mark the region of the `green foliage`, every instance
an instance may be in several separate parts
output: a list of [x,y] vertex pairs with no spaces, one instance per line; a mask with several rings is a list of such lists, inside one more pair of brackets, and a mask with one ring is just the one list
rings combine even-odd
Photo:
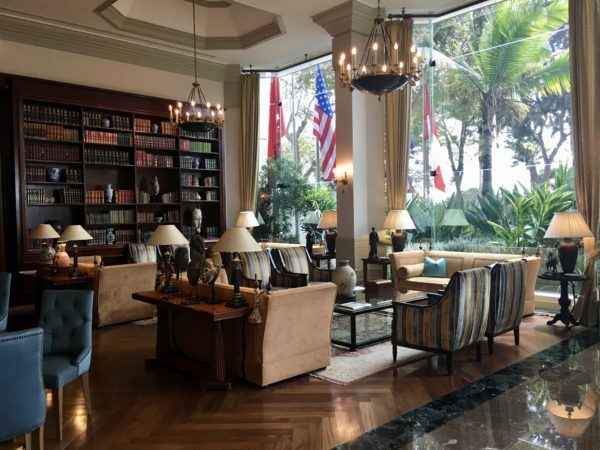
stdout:
[[[335,190],[332,184],[328,183],[311,185],[307,195],[303,198],[308,212],[317,211],[322,212],[326,210],[336,210],[336,203]],[[314,233],[317,228],[317,224],[302,223],[302,230],[306,232],[310,231]]]

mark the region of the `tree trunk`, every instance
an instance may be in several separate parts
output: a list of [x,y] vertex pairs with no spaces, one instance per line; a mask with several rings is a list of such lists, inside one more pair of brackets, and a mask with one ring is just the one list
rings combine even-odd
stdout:
[[491,94],[484,94],[481,103],[480,148],[479,162],[480,172],[480,194],[484,196],[493,192],[492,183],[492,152],[494,141],[494,132],[493,128],[494,124],[493,101]]
[[539,175],[538,177],[537,169],[533,163],[529,164],[530,181],[532,187],[537,185],[539,180]]

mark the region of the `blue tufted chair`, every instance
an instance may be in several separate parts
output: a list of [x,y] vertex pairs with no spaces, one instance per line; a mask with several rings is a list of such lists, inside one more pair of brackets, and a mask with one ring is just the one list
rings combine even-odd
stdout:
[[43,374],[45,388],[52,390],[53,404],[58,439],[62,440],[62,429],[63,387],[80,376],[86,403],[87,413],[91,415],[91,403],[89,391],[89,371],[92,353],[92,322],[93,290],[45,290],[42,297],[39,326],[44,329]]
[[4,272],[0,272],[0,331],[5,331],[7,324],[8,312],[10,291],[11,279],[11,274]]
[[37,328],[16,332],[0,333],[0,442],[25,434],[26,450],[31,448],[31,435],[35,430],[39,448],[43,449],[43,430],[46,413],[46,401],[42,377],[42,345],[43,331]]

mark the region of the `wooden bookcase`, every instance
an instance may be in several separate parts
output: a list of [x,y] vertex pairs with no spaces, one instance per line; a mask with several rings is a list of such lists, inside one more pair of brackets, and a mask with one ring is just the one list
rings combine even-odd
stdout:
[[[13,81],[13,128],[15,151],[16,216],[19,233],[19,268],[29,268],[36,260],[40,243],[29,239],[29,233],[38,224],[56,220],[63,228],[70,224],[81,224],[95,239],[80,246],[80,254],[99,254],[110,264],[124,261],[124,248],[128,242],[145,242],[159,224],[175,224],[189,238],[195,234],[192,222],[192,212],[196,207],[202,210],[202,234],[207,241],[216,240],[224,230],[225,198],[222,161],[223,148],[220,129],[207,133],[188,134],[169,123],[167,100],[44,81],[19,78]],[[110,184],[113,190],[112,202],[106,202],[106,187]],[[107,244],[108,228],[116,235],[114,244]]]

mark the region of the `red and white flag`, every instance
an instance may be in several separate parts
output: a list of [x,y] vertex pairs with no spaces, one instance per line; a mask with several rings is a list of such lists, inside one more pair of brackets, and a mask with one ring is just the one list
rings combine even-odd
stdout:
[[431,101],[428,87],[426,84],[425,87],[424,126],[424,140],[430,143],[430,161],[432,161],[435,168],[434,184],[435,188],[443,192],[446,192],[446,186],[443,178],[441,166],[439,162],[437,162],[437,158],[441,150],[438,137],[437,129],[431,106]]
[[269,117],[268,136],[268,159],[275,159],[281,157],[281,138],[286,135],[282,104],[280,96],[279,80],[278,76],[271,79],[270,92]]
[[313,133],[318,139],[320,146],[320,153],[323,178],[328,181],[332,181],[334,176],[333,171],[336,166],[336,137],[334,115],[327,90],[320,67],[317,64],[316,75],[316,84],[315,95],[316,99],[313,120]]

